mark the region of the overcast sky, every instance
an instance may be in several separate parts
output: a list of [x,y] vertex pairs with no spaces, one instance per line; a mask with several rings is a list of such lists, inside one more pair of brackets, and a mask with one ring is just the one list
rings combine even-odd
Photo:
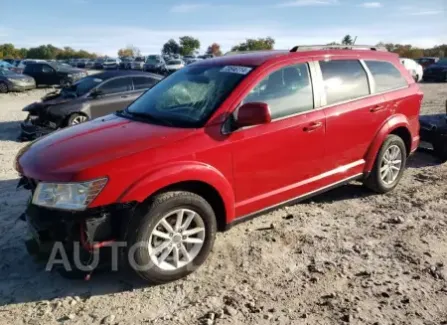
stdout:
[[0,33],[0,43],[12,43],[19,47],[29,47],[45,44],[52,44],[56,46],[69,46],[108,55],[116,55],[118,49],[130,44],[139,47],[143,54],[159,53],[162,46],[168,39],[188,35],[199,38],[202,52],[213,42],[220,43],[224,52],[246,38],[273,37],[276,41],[275,49],[288,49],[297,44],[323,44],[340,40],[346,33],[358,37],[357,44],[375,44],[380,41],[398,43],[410,43],[417,46],[426,47],[447,42],[447,0],[392,0],[372,1],[350,0],[230,0],[223,1],[141,0],[16,0],[6,2],[1,6]]

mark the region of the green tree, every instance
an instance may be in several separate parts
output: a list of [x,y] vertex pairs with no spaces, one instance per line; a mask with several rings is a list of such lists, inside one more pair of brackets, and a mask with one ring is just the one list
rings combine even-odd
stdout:
[[141,56],[141,53],[140,49],[132,45],[128,45],[126,48],[118,50],[118,56],[121,57],[126,57],[130,56],[132,57]]
[[200,41],[190,36],[182,36],[184,37],[180,37],[180,53],[183,55],[190,55],[200,48]]
[[232,51],[249,51],[268,50],[272,50],[276,41],[273,38],[269,37],[265,38],[251,39],[248,39],[244,42],[237,45],[232,48]]
[[353,44],[353,40],[351,36],[349,34],[347,35],[343,38],[341,43],[343,44],[341,45],[351,45]]
[[173,39],[171,39],[163,45],[162,52],[163,54],[168,55],[180,54],[180,45]]
[[212,43],[208,48],[206,53],[209,54],[216,56],[221,56],[222,54],[220,45],[217,43]]

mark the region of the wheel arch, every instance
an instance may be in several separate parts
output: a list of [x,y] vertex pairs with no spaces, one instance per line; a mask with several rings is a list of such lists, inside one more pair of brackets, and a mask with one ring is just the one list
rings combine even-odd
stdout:
[[392,117],[384,123],[376,135],[374,139],[367,152],[366,157],[365,172],[368,173],[372,170],[378,153],[383,143],[388,135],[393,134],[401,137],[405,144],[407,151],[407,156],[411,153],[412,145],[412,137],[410,125],[407,119],[404,115],[399,114]]
[[156,195],[169,191],[177,191],[181,190],[191,192],[201,196],[209,202],[215,212],[219,230],[223,230],[226,224],[230,223],[234,218],[234,195],[233,190],[228,180],[217,170],[211,166],[201,163],[193,162],[188,164],[178,163],[172,164],[157,171],[144,176],[133,184],[119,197],[118,201],[122,203],[131,202],[137,202],[142,203],[152,199]]

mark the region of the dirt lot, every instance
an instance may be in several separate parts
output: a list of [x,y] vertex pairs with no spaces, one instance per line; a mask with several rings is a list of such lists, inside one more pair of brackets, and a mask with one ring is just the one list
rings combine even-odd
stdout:
[[[28,256],[23,245],[26,232],[25,223],[16,220],[24,209],[29,193],[24,190],[16,191],[17,175],[12,166],[15,154],[24,144],[16,142],[20,120],[24,118],[21,108],[41,97],[46,90],[41,89],[23,94],[0,95],[0,324],[254,324],[390,324],[432,325],[447,324],[447,164],[441,165],[427,153],[417,153],[412,157],[400,186],[388,195],[374,195],[355,183],[333,191],[307,202],[270,213],[218,235],[214,250],[206,264],[197,272],[185,280],[161,286],[147,287],[123,274],[97,274],[89,281],[69,281],[54,273],[45,272],[42,265],[35,262]],[[447,84],[421,84],[425,94],[423,113],[442,112],[447,95]]]

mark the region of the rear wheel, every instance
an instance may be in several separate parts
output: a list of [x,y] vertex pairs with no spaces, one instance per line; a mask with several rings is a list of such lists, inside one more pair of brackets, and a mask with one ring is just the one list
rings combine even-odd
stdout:
[[437,157],[441,159],[442,163],[443,162],[447,161],[447,144],[444,142],[439,140],[439,141],[434,142],[433,145],[434,152]]
[[0,93],[7,93],[9,90],[8,85],[6,83],[2,82],[0,82]]
[[387,137],[378,153],[373,169],[368,177],[364,181],[365,186],[378,193],[386,193],[394,189],[398,184],[403,174],[405,167],[407,154],[405,145],[403,141],[399,136],[391,134]]
[[69,120],[68,118],[67,125],[69,126],[76,125],[87,121],[88,119],[88,117],[86,115],[80,114],[75,113],[75,114],[70,115]]
[[158,195],[149,205],[137,212],[133,219],[128,226],[127,235],[127,251],[128,265],[141,277],[151,283],[164,283],[176,280],[184,277],[196,270],[205,261],[213,246],[217,227],[214,211],[207,200],[193,193],[181,191],[177,192],[169,192]]

